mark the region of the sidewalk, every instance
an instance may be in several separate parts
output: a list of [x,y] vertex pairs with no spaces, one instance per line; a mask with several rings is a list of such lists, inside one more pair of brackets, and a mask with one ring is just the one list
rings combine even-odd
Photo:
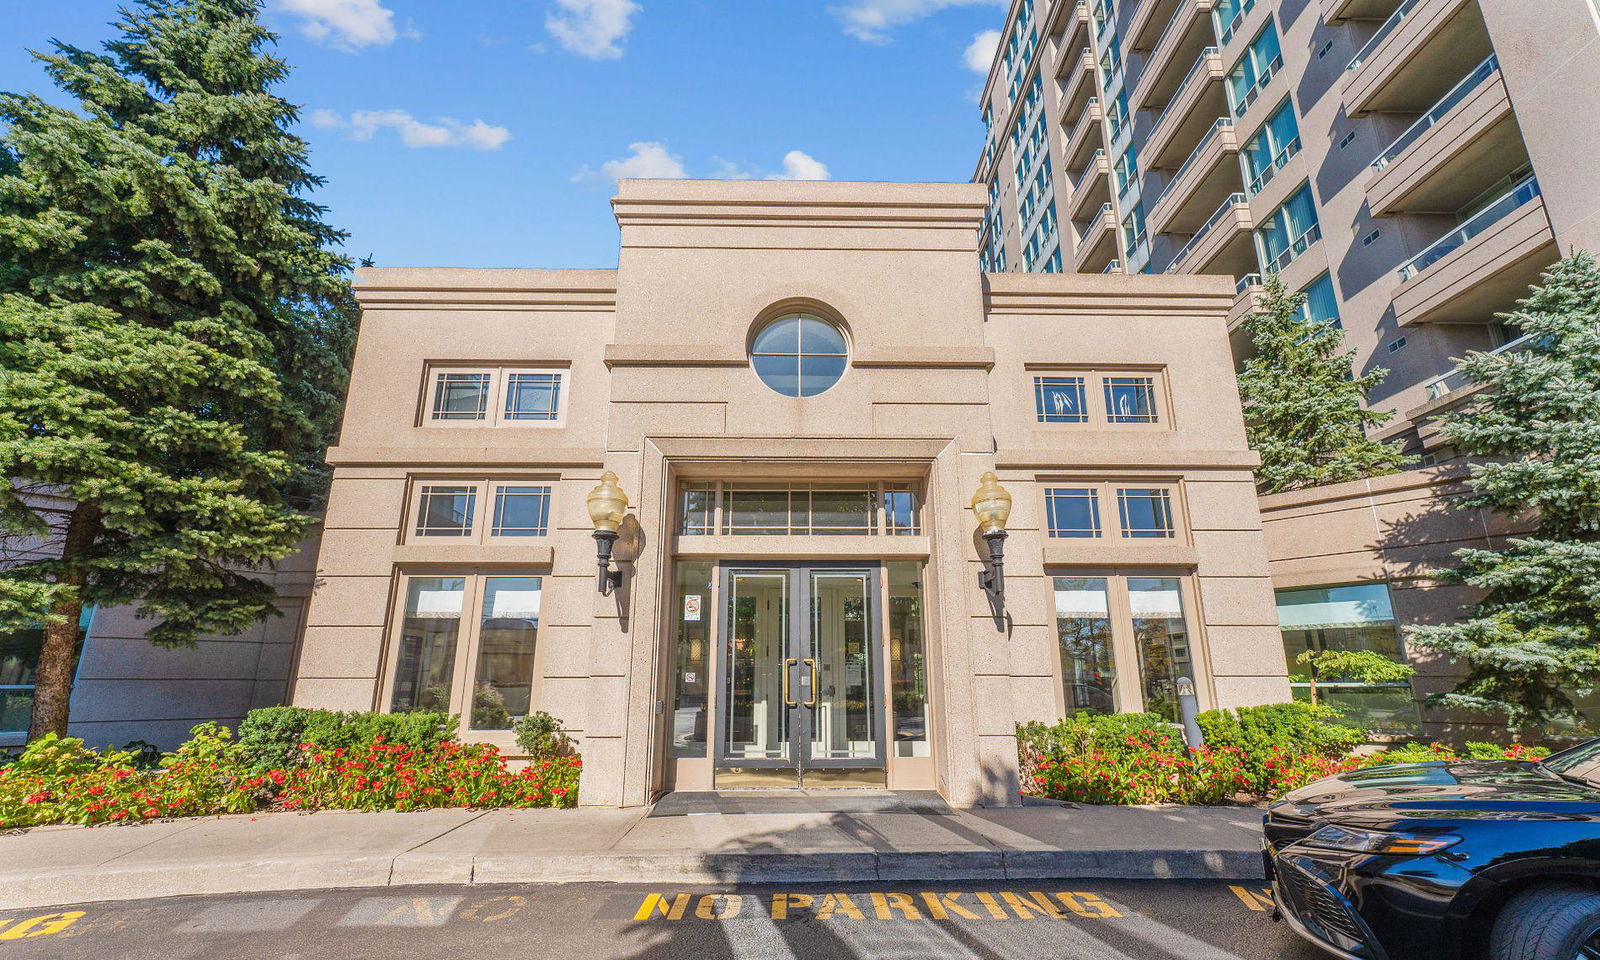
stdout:
[[555,882],[746,883],[1074,878],[1119,879],[1260,879],[1259,811],[1248,808],[1141,808],[1034,806],[974,810],[892,805],[879,810],[672,814],[665,804],[660,808],[390,813],[259,814],[118,827],[47,827],[0,838],[0,910],[99,901],[263,891],[440,884]]

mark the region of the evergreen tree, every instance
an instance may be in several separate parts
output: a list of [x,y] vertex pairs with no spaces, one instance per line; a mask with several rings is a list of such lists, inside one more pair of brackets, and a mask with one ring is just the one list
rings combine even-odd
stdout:
[[1474,467],[1464,505],[1490,509],[1507,517],[1534,518],[1534,530],[1500,548],[1457,551],[1458,567],[1439,573],[1440,580],[1486,591],[1467,619],[1455,623],[1414,627],[1408,633],[1413,644],[1452,656],[1468,670],[1465,680],[1451,693],[1435,698],[1441,706],[1502,712],[1516,732],[1560,718],[1577,718],[1574,697],[1600,684],[1600,269],[1591,255],[1580,253],[1556,265],[1506,319],[1530,336],[1523,349],[1498,354],[1474,352],[1460,365],[1469,382],[1483,386],[1469,407],[1441,418],[1441,434],[1462,452],[1485,461]]
[[1245,320],[1245,331],[1255,345],[1256,355],[1246,361],[1238,380],[1250,445],[1263,459],[1256,476],[1263,492],[1274,493],[1394,473],[1408,463],[1396,443],[1371,440],[1366,430],[1383,425],[1393,414],[1366,409],[1365,397],[1388,373],[1379,367],[1360,377],[1352,377],[1353,351],[1343,351],[1343,333],[1333,320],[1308,320],[1304,311],[1305,294],[1289,294],[1275,276],[1266,283],[1259,310]]
[[307,144],[291,133],[298,111],[271,91],[288,74],[286,64],[266,51],[276,41],[259,23],[260,0],[142,0],[119,14],[116,38],[99,54],[61,43],[35,56],[77,109],[62,108],[31,94],[0,94],[0,450],[0,536],[14,543],[38,536],[51,544],[50,559],[15,553],[0,574],[0,631],[45,623],[30,736],[65,732],[80,613],[85,604],[132,604],[157,622],[147,635],[157,646],[188,647],[201,635],[237,633],[273,612],[273,589],[244,572],[288,555],[305,534],[321,481],[312,468],[335,428],[355,326],[346,259],[329,251],[343,239],[306,195],[322,182],[307,170]]

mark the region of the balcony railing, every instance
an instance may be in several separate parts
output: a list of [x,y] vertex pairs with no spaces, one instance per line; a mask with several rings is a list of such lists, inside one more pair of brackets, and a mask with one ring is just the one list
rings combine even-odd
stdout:
[[1091,115],[1099,103],[1098,97],[1090,97],[1078,118],[1074,123],[1067,137],[1068,142],[1075,140],[1081,131],[1085,129],[1093,120]]
[[1163,44],[1181,21],[1194,12],[1189,8],[1192,0],[1180,0],[1172,16],[1151,48],[1153,60],[1156,51],[1160,50]]
[[1346,67],[1347,71],[1356,71],[1371,55],[1401,24],[1421,0],[1405,0],[1384,23],[1374,35],[1358,52]]
[[1491,55],[1439,100],[1432,108],[1393,142],[1372,164],[1374,170],[1381,171],[1428,130],[1442,119],[1459,103],[1498,72],[1498,61],[1496,55]]
[[1168,183],[1173,184],[1181,180],[1189,169],[1195,163],[1205,150],[1211,140],[1219,135],[1221,131],[1233,129],[1233,121],[1229,118],[1218,118]]
[[1241,117],[1258,98],[1263,89],[1283,66],[1283,61],[1280,53],[1261,72],[1251,86],[1235,105],[1233,112],[1235,117]]
[[1300,152],[1301,146],[1301,139],[1296,135],[1274,156],[1269,166],[1253,178],[1247,186],[1247,193],[1252,197],[1258,194],[1292,158]]
[[1229,22],[1218,32],[1218,46],[1226,46],[1235,34],[1245,18],[1254,8],[1255,0],[1244,0]]
[[1320,224],[1313,224],[1292,241],[1276,256],[1263,266],[1267,273],[1279,273],[1321,238]]
[[1401,282],[1408,281],[1475,237],[1489,229],[1517,209],[1541,195],[1536,177],[1529,177],[1427,248],[1397,270]]
[[1082,238],[1088,238],[1098,230],[1102,228],[1104,222],[1111,216],[1112,206],[1111,202],[1104,202],[1089,223],[1088,227],[1083,231]]
[[[1448,373],[1427,382],[1425,386],[1429,400],[1435,400],[1461,389],[1469,384],[1469,378],[1459,366]],[[1486,352],[1490,354],[1516,353],[1526,349],[1536,341],[1537,337],[1533,333],[1524,335]]]
[[1082,172],[1072,183],[1072,189],[1074,193],[1096,173],[1099,162],[1106,156],[1104,148],[1099,148],[1094,151],[1089,162],[1085,166]]
[[1173,272],[1174,268],[1179,265],[1208,233],[1227,216],[1231,214],[1234,207],[1247,204],[1248,200],[1243,193],[1233,193],[1223,203],[1175,255],[1167,267],[1166,272]]
[[1151,130],[1161,125],[1171,111],[1173,105],[1179,101],[1191,83],[1195,81],[1196,77],[1206,69],[1210,57],[1218,54],[1219,50],[1215,45],[1204,49],[1194,64],[1176,89],[1154,124]]
[[1104,274],[1115,273],[1121,269],[1121,264],[1119,260],[1113,258],[1100,273]]
[[1258,287],[1263,285],[1263,276],[1259,273],[1248,273],[1237,280],[1236,285],[1236,294],[1242,294],[1252,287]]

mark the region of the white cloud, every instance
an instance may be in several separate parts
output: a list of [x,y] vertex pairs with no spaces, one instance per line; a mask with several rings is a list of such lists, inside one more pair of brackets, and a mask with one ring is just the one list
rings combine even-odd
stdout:
[[631,19],[642,7],[633,0],[553,0],[559,9],[549,13],[546,20],[547,29],[570,51],[591,59],[615,59],[623,56],[620,42],[632,27]]
[[310,116],[311,124],[321,128],[346,130],[350,139],[363,142],[371,141],[378,131],[385,128],[396,130],[404,146],[412,148],[464,147],[482,151],[497,150],[512,137],[505,126],[491,125],[478,118],[468,123],[445,117],[439,118],[436,123],[421,122],[405,110],[354,111],[347,120],[334,110],[316,109]]
[[853,0],[847,5],[831,9],[843,21],[845,33],[862,41],[878,43],[888,42],[888,33],[894,28],[929,16],[948,8],[973,5],[1005,6],[1009,0]]
[[800,180],[813,181],[828,180],[830,176],[827,166],[800,150],[791,150],[784,156],[783,163],[784,169],[782,173],[775,173],[768,176],[768,180]]
[[[398,35],[394,22],[394,12],[384,7],[379,0],[278,0],[279,6],[285,11],[302,19],[301,32],[318,42],[352,50],[368,46],[381,46],[393,43]],[[414,35],[410,28],[407,35]]]
[[977,33],[971,43],[964,51],[963,58],[967,68],[978,74],[987,75],[1001,42],[1002,36],[1000,31],[991,29]]

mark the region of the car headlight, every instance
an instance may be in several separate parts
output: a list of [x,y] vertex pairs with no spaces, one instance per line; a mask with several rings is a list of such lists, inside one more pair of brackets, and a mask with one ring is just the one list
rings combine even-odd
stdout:
[[1304,845],[1336,850],[1366,853],[1375,855],[1420,856],[1433,854],[1460,843],[1462,838],[1454,835],[1424,835],[1366,830],[1329,824],[1319,828],[1303,841]]

